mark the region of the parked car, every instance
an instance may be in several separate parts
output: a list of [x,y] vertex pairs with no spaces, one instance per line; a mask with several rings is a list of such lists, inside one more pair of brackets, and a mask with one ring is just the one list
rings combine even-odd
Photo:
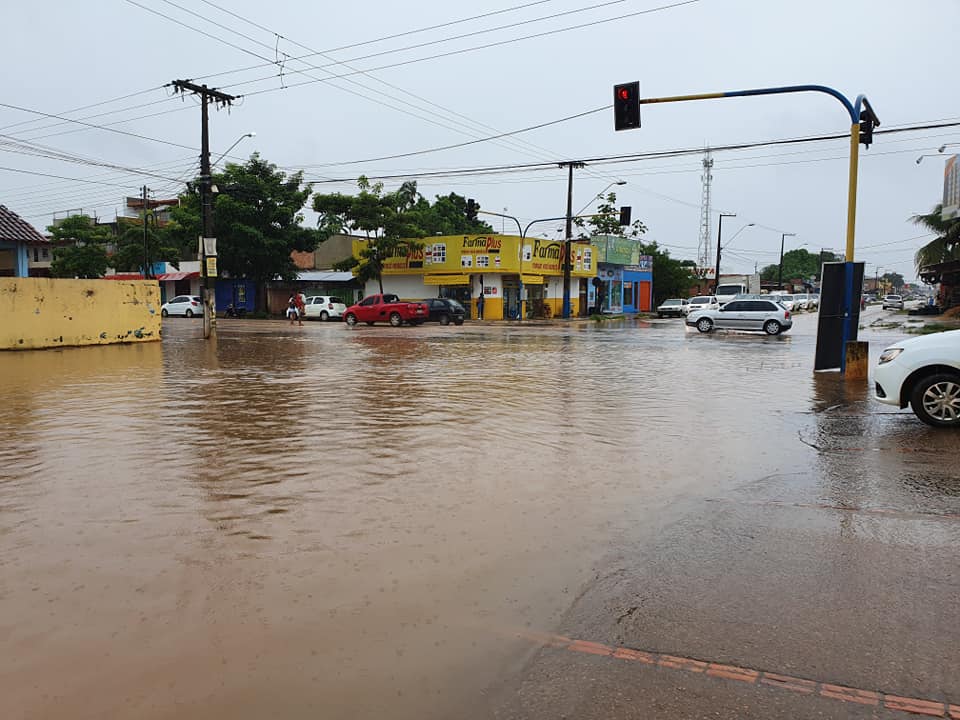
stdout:
[[203,316],[202,298],[198,296],[180,295],[161,305],[161,316],[166,317],[171,315],[188,317]]
[[304,316],[309,319],[318,319],[322,321],[327,321],[331,319],[341,319],[347,307],[339,297],[331,296],[310,296],[305,298],[304,305]]
[[657,312],[659,319],[667,316],[674,317],[683,317],[689,312],[689,304],[688,300],[679,298],[672,298],[664,301],[661,305],[657,307]]
[[691,298],[688,305],[688,317],[692,315],[696,312],[707,310],[716,310],[720,308],[720,303],[716,296],[696,296],[698,297]]
[[875,400],[905,409],[908,404],[918,418],[931,426],[960,428],[960,329],[908,339],[897,343],[884,350],[874,373],[875,387]]
[[792,327],[791,313],[779,303],[771,299],[762,300],[734,300],[717,309],[700,311],[687,317],[686,324],[695,327],[702,333],[708,333],[716,329],[729,329],[763,331],[769,335],[776,335]]
[[889,294],[884,297],[882,304],[882,309],[897,309],[901,310],[904,309],[904,303],[901,295],[893,294]]
[[349,307],[345,310],[344,319],[348,325],[353,326],[360,322],[364,322],[368,325],[372,325],[377,322],[388,322],[396,328],[406,323],[411,324],[421,324],[426,321],[428,314],[428,309],[426,304],[422,302],[409,302],[401,301],[395,294],[375,294],[365,298],[360,302]]
[[462,325],[466,316],[466,310],[463,305],[454,299],[444,298],[430,298],[423,301],[428,307],[428,314],[427,321],[438,322],[442,325],[447,325],[452,322],[456,325]]
[[771,296],[770,299],[782,305],[786,309],[791,312],[799,311],[800,307],[800,303],[796,296],[789,294],[781,294],[779,295]]

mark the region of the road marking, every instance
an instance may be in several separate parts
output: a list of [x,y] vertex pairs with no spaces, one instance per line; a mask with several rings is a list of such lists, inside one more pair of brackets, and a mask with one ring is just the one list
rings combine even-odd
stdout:
[[707,676],[720,680],[769,687],[804,695],[815,695],[840,702],[866,705],[920,716],[960,720],[960,706],[932,700],[908,697],[779,674],[762,670],[692,658],[608,645],[601,643],[524,630],[516,632],[517,636],[541,645],[579,653],[600,656]]

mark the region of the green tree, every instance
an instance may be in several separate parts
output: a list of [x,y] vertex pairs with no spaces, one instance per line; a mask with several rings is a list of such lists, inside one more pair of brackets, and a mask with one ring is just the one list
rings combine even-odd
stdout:
[[673,297],[686,297],[694,280],[695,262],[691,260],[678,260],[670,256],[669,250],[660,248],[657,242],[653,241],[647,243],[641,243],[641,254],[652,256],[653,262],[653,276],[654,298],[653,307],[660,305],[665,299]]
[[[301,224],[304,219],[303,211],[312,189],[303,183],[303,172],[286,174],[254,153],[244,164],[227,164],[222,172],[213,174],[212,183],[218,190],[213,203],[214,234],[217,240],[219,270],[237,278],[247,278],[261,284],[278,278],[293,279],[297,271],[291,256],[292,251],[310,251],[316,248],[318,232]],[[182,258],[196,253],[201,229],[199,187],[191,183],[188,193],[181,198],[181,206],[171,210],[171,222],[161,233],[165,246],[178,249]],[[266,298],[261,292],[257,302],[262,309]]]
[[[782,277],[785,282],[797,278],[807,279],[812,276],[819,277],[821,270],[821,259],[819,253],[812,253],[803,248],[798,248],[785,252],[783,256],[783,270]],[[765,266],[761,271],[761,280],[776,281],[779,276],[779,263]]]
[[179,269],[179,261],[181,257],[181,249],[175,245],[168,242],[172,236],[156,226],[154,212],[148,211],[145,216],[147,225],[146,244],[144,241],[143,212],[139,223],[121,221],[119,228],[120,232],[117,241],[117,249],[111,260],[114,267],[119,270],[134,271],[144,267],[148,268],[155,262],[163,261],[168,262]]
[[381,294],[384,290],[382,277],[383,265],[388,258],[403,255],[421,247],[420,238],[440,234],[479,234],[492,232],[490,226],[484,222],[468,220],[465,212],[467,199],[453,193],[446,196],[438,196],[433,204],[418,193],[416,182],[405,182],[394,192],[384,192],[383,183],[371,183],[365,176],[358,180],[358,194],[350,196],[339,193],[313,195],[313,208],[319,214],[318,229],[321,242],[337,234],[352,234],[364,236],[368,242],[358,257],[353,257],[338,265],[338,269],[353,269],[360,283],[377,280]]
[[911,219],[913,223],[936,235],[933,240],[920,248],[915,254],[914,262],[918,271],[925,266],[960,259],[960,217],[945,221],[942,217],[942,204],[937,204],[929,214],[914,215]]
[[887,282],[892,287],[896,290],[898,290],[902,288],[904,284],[904,278],[901,274],[894,272],[887,272],[880,277]]
[[597,235],[612,235],[616,236],[638,238],[647,232],[647,226],[638,219],[633,221],[631,225],[625,227],[619,224],[620,215],[617,206],[617,197],[615,192],[610,192],[598,206],[597,212],[588,218],[577,217],[573,219],[573,224],[581,230],[578,238],[585,239]]
[[84,215],[74,215],[48,227],[55,245],[51,267],[51,273],[54,277],[69,278],[98,278],[103,276],[110,264],[107,247],[114,239],[110,228],[96,225],[94,218]]

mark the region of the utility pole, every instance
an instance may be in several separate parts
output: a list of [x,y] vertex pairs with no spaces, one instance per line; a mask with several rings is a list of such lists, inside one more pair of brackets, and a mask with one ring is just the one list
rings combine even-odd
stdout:
[[784,255],[784,241],[787,236],[795,237],[795,233],[782,233],[780,255],[779,265],[778,272],[778,290],[782,290],[783,259]]
[[[202,293],[204,312],[204,338],[209,338],[215,330],[215,302],[210,290],[210,277],[207,260],[207,240],[213,237],[212,193],[211,188],[212,181],[210,159],[209,140],[208,105],[211,98],[218,107],[229,106],[236,97],[202,85],[198,85],[186,80],[176,80],[171,83],[175,91],[182,93],[187,92],[200,95],[202,111],[201,128],[200,183],[201,205],[201,228],[200,249],[201,274],[203,281]],[[215,250],[211,255],[215,257]]]
[[143,274],[145,279],[150,279],[150,270],[148,248],[148,230],[147,225],[148,217],[147,212],[148,196],[149,190],[145,184],[142,188],[143,216],[143,269]]
[[722,233],[722,222],[724,217],[736,217],[737,214],[721,213],[719,219],[718,234],[716,260],[714,290],[715,293],[720,282],[721,243]]
[[565,320],[571,317],[571,288],[572,252],[573,200],[573,185],[574,169],[585,167],[585,163],[577,161],[566,161],[558,164],[559,167],[569,167],[568,184],[565,239],[563,263],[563,295],[562,316]]

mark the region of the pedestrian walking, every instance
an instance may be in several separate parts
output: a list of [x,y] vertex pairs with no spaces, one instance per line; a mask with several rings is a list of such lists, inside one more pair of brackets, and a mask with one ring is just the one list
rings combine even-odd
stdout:
[[297,304],[297,298],[295,293],[292,293],[288,299],[288,306],[286,312],[286,314],[292,326],[297,318],[298,320],[299,314]]
[[300,326],[304,325],[303,324],[302,320],[305,315],[305,305],[304,296],[300,293],[296,293],[294,298],[298,321]]

